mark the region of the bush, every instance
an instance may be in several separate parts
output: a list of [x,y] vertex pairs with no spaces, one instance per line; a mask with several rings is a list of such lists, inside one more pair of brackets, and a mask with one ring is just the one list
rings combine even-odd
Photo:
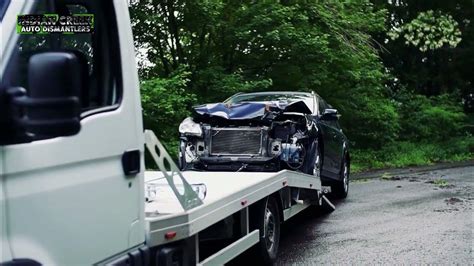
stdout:
[[185,89],[189,80],[190,73],[181,68],[172,77],[163,79],[159,78],[143,81],[141,84],[141,93],[144,124],[145,129],[153,130],[159,139],[165,146],[172,157],[177,158],[178,136],[178,127],[180,122],[186,117],[190,115],[189,107],[196,102],[196,98],[194,94],[187,93]]
[[340,102],[342,116],[341,123],[353,147],[358,148],[367,148],[378,149],[385,145],[392,143],[397,137],[399,129],[399,116],[396,107],[394,103],[381,95],[369,95],[365,92],[361,91],[357,91],[343,99],[347,102]]
[[379,150],[362,149],[358,150],[353,150],[351,155],[352,159],[352,163],[351,168],[353,172],[358,172],[370,169],[414,166],[430,164],[440,162],[450,162],[474,159],[474,138],[470,135],[454,138],[440,142],[412,142],[408,141],[396,142],[386,146]]
[[424,140],[435,141],[445,140],[453,137],[462,135],[464,133],[462,129],[466,117],[462,110],[462,106],[456,102],[453,96],[447,95],[443,95],[429,98],[422,95],[413,95],[405,93],[399,99],[399,106],[401,131],[400,140],[411,140],[420,141]]

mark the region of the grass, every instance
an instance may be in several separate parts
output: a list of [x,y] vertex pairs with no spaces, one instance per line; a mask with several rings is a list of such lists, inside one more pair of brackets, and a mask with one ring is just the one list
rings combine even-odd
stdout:
[[359,179],[354,179],[349,182],[358,183],[367,183],[371,181],[371,179],[367,178],[363,178]]
[[449,185],[450,184],[446,181],[448,180],[442,179],[435,179],[433,183],[437,186],[441,188],[448,187]]
[[474,158],[474,138],[470,136],[454,138],[440,143],[429,143],[395,142],[390,144],[379,150],[352,150],[351,156],[352,160],[351,167],[352,172],[360,172],[373,169],[394,168],[399,168],[411,166],[429,165],[434,163],[445,162],[453,162],[469,160]]
[[388,173],[383,173],[381,177],[382,180],[391,180],[392,178],[392,176]]

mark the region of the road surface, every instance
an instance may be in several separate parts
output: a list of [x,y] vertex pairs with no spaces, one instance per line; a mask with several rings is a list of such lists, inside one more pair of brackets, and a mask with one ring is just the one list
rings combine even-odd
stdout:
[[295,217],[283,226],[277,265],[346,264],[451,264],[472,265],[474,258],[473,248],[474,244],[473,235],[473,206],[474,198],[472,194],[474,179],[474,166],[467,167],[401,175],[392,175],[386,173],[376,179],[356,180],[350,183],[350,193],[347,199],[336,203],[336,210],[328,215],[316,215],[314,210],[309,210]]

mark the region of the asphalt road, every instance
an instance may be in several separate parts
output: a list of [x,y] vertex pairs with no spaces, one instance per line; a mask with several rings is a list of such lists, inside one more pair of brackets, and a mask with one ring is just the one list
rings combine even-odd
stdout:
[[474,179],[474,166],[400,175],[383,174],[379,178],[355,180],[350,185],[350,193],[347,199],[336,203],[336,210],[328,215],[321,215],[310,209],[293,218],[283,226],[277,265],[342,264],[450,264],[473,265],[474,259],[473,222],[474,218],[473,209],[474,195],[472,194]]

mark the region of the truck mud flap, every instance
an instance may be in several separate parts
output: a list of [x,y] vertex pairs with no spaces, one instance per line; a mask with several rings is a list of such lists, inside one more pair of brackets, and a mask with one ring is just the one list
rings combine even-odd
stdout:
[[331,203],[327,197],[323,195],[322,198],[321,205],[320,207],[324,212],[329,213],[334,211],[335,210],[335,206]]

